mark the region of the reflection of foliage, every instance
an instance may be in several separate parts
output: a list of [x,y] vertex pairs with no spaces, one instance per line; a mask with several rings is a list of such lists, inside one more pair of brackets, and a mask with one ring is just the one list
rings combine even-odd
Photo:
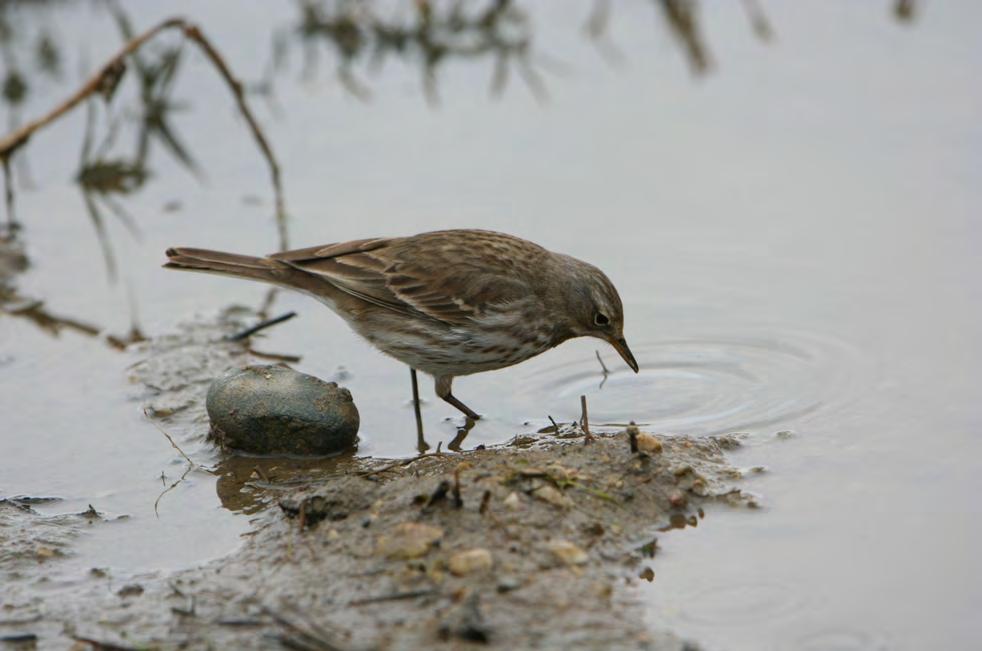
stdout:
[[916,4],[915,0],[895,0],[893,13],[897,20],[901,22],[910,22],[914,19],[916,12]]
[[[156,140],[184,166],[195,174],[199,173],[198,167],[187,148],[180,140],[170,122],[170,113],[186,108],[185,104],[172,100],[172,94],[181,58],[183,40],[178,44],[152,53],[149,61],[144,58],[139,51],[133,52],[129,59],[134,69],[139,87],[139,112],[140,130],[138,136],[137,165],[143,166],[146,162],[151,140]],[[128,18],[116,4],[108,4],[117,23],[124,41],[128,41],[136,36]]]
[[79,168],[76,179],[81,190],[86,209],[98,237],[110,279],[114,279],[116,274],[115,258],[104,223],[102,207],[108,209],[137,237],[138,232],[135,222],[122,205],[116,201],[115,196],[127,195],[140,188],[148,177],[148,173],[139,157],[133,161],[107,158],[106,150],[110,147],[116,132],[112,127],[97,151],[92,152],[95,110],[94,99],[88,102],[88,119]]
[[305,59],[305,76],[310,76],[316,63],[318,41],[328,45],[338,58],[337,75],[344,87],[357,96],[364,98],[370,95],[367,87],[355,72],[356,65],[362,63],[368,68],[377,69],[391,56],[416,59],[422,67],[423,90],[428,101],[433,104],[438,100],[437,73],[450,60],[486,60],[493,63],[494,69],[490,84],[491,93],[497,95],[503,91],[511,71],[515,70],[537,98],[544,99],[546,92],[541,76],[532,63],[532,27],[526,13],[509,0],[492,0],[476,11],[468,11],[462,2],[438,3],[421,0],[415,3],[411,15],[384,18],[379,15],[374,2],[300,0],[301,18],[296,30],[303,44]]
[[[682,49],[692,71],[696,74],[704,74],[712,68],[712,58],[702,30],[698,0],[654,0],[654,4],[659,7],[661,16],[669,30]],[[620,58],[620,54],[613,45],[608,34],[612,4],[609,0],[595,0],[593,10],[587,20],[584,31],[609,58]],[[767,41],[772,37],[773,31],[769,21],[756,0],[743,0],[742,4],[754,33],[760,40]]]
[[[0,60],[3,64],[4,70],[2,82],[2,101],[9,109],[9,127],[13,128],[17,124],[19,109],[27,99],[31,89],[29,79],[46,77],[56,81],[61,75],[61,58],[55,40],[44,25],[34,33],[23,25],[15,10],[27,4],[0,1]],[[36,5],[42,7],[51,5],[43,2]],[[25,60],[30,62],[25,65]]]
[[709,68],[710,62],[709,53],[702,36],[695,0],[658,0],[666,22],[672,32],[683,46],[689,62],[693,70],[698,73],[704,72]]
[[[88,101],[88,117],[79,166],[75,179],[81,191],[86,210],[97,235],[110,279],[115,279],[117,271],[111,242],[106,228],[104,215],[107,210],[119,220],[133,236],[138,237],[139,231],[135,221],[119,199],[140,189],[151,174],[147,166],[151,143],[158,142],[183,166],[198,176],[198,168],[192,156],[171,125],[170,112],[183,108],[182,104],[171,99],[181,57],[183,41],[177,44],[155,49],[148,48],[130,53],[128,61],[138,86],[136,111],[138,127],[134,157],[109,156],[121,124],[111,116],[106,132],[98,148],[94,148],[96,103],[93,99]],[[110,104],[127,69],[124,63],[107,75],[100,85],[99,92],[104,101],[108,116]],[[124,42],[128,42],[137,36],[127,16],[116,3],[106,3],[116,22]]]
[[[493,62],[491,90],[495,96],[503,91],[511,71],[515,70],[537,98],[546,98],[546,91],[542,76],[533,65],[533,59],[543,62],[542,54],[533,57],[532,46],[534,27],[527,13],[512,0],[488,0],[480,5],[459,0],[443,2],[420,0],[414,4],[411,12],[383,18],[377,8],[378,2],[346,0],[298,0],[300,16],[295,32],[302,42],[304,54],[304,75],[310,77],[316,63],[319,44],[326,44],[337,58],[336,73],[343,86],[357,97],[367,98],[370,94],[363,77],[355,73],[359,65],[369,70],[379,68],[389,56],[417,60],[422,68],[423,91],[430,104],[437,101],[437,74],[443,65],[452,60]],[[653,0],[663,21],[680,46],[694,73],[701,74],[711,69],[712,59],[703,35],[698,0]],[[612,0],[595,0],[583,31],[608,59],[622,59],[609,34],[610,17],[616,5]],[[743,5],[755,34],[764,41],[773,34],[770,23],[756,0],[743,0]]]

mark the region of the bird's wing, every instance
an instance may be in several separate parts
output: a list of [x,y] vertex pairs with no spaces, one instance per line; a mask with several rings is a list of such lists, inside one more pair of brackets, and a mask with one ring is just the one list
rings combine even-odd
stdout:
[[[488,250],[483,240],[496,234],[475,232],[473,243],[458,235],[446,237],[443,232],[403,238],[360,240],[274,254],[270,257],[324,279],[341,290],[377,305],[408,315],[423,315],[453,325],[483,316],[489,309],[527,298],[530,292],[524,279],[512,273],[512,261]],[[496,253],[507,254],[507,248]]]

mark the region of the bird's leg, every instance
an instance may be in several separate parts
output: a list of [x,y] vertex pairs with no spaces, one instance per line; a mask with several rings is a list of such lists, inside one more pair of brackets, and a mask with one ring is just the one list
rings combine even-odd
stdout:
[[424,436],[418,385],[417,374],[415,368],[410,368],[414,410],[417,430],[417,448],[420,455],[431,447],[425,442]]
[[437,395],[442,399],[456,408],[472,420],[479,420],[481,416],[472,410],[452,395],[451,386],[453,380],[453,376],[437,376],[435,379],[435,390]]

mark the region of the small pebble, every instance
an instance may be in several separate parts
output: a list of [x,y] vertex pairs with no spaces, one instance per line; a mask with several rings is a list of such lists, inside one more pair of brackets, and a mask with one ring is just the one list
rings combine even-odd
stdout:
[[674,508],[685,508],[687,505],[687,499],[686,495],[680,492],[676,491],[670,495],[669,500],[670,505]]
[[443,530],[437,527],[420,523],[410,522],[405,522],[394,527],[390,533],[379,537],[376,548],[376,553],[391,559],[409,559],[416,558],[426,555],[434,544],[440,540],[444,534]]
[[511,492],[503,501],[504,505],[511,510],[518,510],[521,506],[521,502],[519,497],[516,492]]
[[493,565],[493,557],[488,549],[478,548],[457,552],[448,560],[448,568],[453,575],[458,576],[463,576],[476,573],[482,573],[490,571]]
[[531,492],[532,496],[560,508],[568,508],[573,505],[571,500],[555,487],[549,484],[544,484]]
[[651,455],[661,454],[663,449],[662,441],[648,433],[641,433],[637,435],[637,444],[639,451]]
[[555,558],[565,565],[581,565],[587,563],[589,559],[588,554],[581,548],[569,541],[563,540],[556,540],[548,544],[548,548]]

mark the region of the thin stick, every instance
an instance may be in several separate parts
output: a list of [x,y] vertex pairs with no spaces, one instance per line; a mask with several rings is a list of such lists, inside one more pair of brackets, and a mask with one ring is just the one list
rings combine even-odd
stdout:
[[170,492],[186,479],[187,475],[196,467],[190,464],[185,470],[180,477],[159,494],[154,503],[154,509],[155,515],[159,520],[159,513],[158,508],[160,502],[165,495]]
[[581,395],[580,399],[581,405],[581,427],[585,434],[584,443],[588,444],[593,441],[595,437],[591,434],[589,427],[589,421],[586,395]]
[[[87,79],[72,95],[42,117],[27,123],[0,139],[0,161],[4,162],[4,173],[10,172],[6,163],[18,148],[26,144],[35,132],[53,122],[72,110],[90,96],[112,87],[118,82],[124,68],[126,58],[162,31],[173,29],[180,29],[184,36],[196,44],[213,64],[233,95],[238,109],[246,121],[255,140],[268,165],[273,189],[279,244],[282,249],[287,248],[286,216],[279,165],[267,140],[246,101],[242,83],[236,78],[223,58],[206,37],[198,26],[181,18],[169,18],[130,40],[94,74]],[[8,219],[12,218],[9,202],[8,195]]]
[[159,517],[158,507],[161,500],[164,496],[175,488],[186,479],[187,475],[198,466],[176,443],[172,437],[158,424],[152,418],[147,408],[144,412],[145,417],[161,432],[170,443],[175,450],[187,461],[188,465],[182,475],[174,482],[160,493],[156,499],[153,506],[156,517]]
[[372,475],[379,474],[398,467],[407,466],[420,460],[426,458],[431,457],[450,456],[438,449],[442,444],[442,440],[438,445],[437,451],[418,454],[417,456],[406,459],[402,459],[377,468],[357,473],[359,477],[368,477]]
[[606,366],[600,355],[598,350],[595,350],[596,357],[602,369],[603,376],[606,378],[609,374],[609,370]]
[[172,437],[158,424],[153,420],[151,414],[149,413],[149,409],[144,409],[144,414],[148,421],[164,435],[170,443],[174,449],[178,451],[183,458],[193,467],[197,465],[176,443]]
[[226,336],[224,340],[231,341],[239,341],[247,338],[265,329],[294,318],[297,314],[294,310],[274,318],[265,320],[253,326],[233,335]]
[[302,357],[298,355],[259,351],[249,347],[248,352],[252,355],[259,358],[288,363],[296,363],[301,361]]
[[403,592],[397,592],[389,594],[357,599],[348,602],[348,606],[354,606],[393,601],[418,598],[437,594],[436,590],[430,589],[422,589]]

